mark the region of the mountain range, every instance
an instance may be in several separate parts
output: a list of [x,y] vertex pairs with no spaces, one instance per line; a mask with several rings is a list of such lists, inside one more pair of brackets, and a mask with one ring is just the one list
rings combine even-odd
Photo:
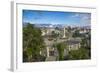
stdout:
[[[86,26],[72,26],[68,25],[60,24],[40,24],[34,23],[33,25],[36,27],[43,28],[41,27],[50,28],[56,28],[56,27],[60,28],[69,27],[70,26],[71,28],[78,27],[87,29],[91,29],[91,26],[90,25]],[[29,23],[24,22],[23,25],[24,26],[25,26]]]

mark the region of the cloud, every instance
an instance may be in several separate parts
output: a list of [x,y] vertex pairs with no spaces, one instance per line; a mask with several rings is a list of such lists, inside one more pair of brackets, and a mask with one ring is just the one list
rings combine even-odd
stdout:
[[78,13],[71,16],[72,17],[79,17],[79,14]]
[[91,24],[91,14],[89,13],[77,13],[73,15],[72,14],[71,18],[79,18],[81,24],[87,25]]
[[90,25],[91,23],[91,14],[87,13],[88,14],[84,14],[80,15],[81,19],[80,21],[83,22],[84,25]]

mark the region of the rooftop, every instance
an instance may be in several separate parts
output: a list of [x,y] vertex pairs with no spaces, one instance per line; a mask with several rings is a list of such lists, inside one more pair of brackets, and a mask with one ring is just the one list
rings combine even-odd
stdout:
[[70,45],[79,44],[80,42],[81,41],[76,39],[73,39],[66,41],[68,45]]

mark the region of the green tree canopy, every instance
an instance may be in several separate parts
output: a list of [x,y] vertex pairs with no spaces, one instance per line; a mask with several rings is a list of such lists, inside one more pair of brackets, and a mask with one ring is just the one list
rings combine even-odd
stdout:
[[33,26],[35,25],[28,23],[27,25],[23,27],[23,52],[24,52],[23,54],[25,57],[25,53],[27,56],[27,60],[30,61],[32,60],[33,62],[33,58],[35,60],[37,60],[37,59],[40,54],[41,49],[43,49],[45,47],[43,39],[41,35],[42,34],[40,29]]
[[56,46],[59,54],[59,60],[64,60],[64,49],[66,49],[66,44],[62,43],[58,43]]
[[69,57],[68,55],[69,59],[70,60],[78,60],[85,59],[89,59],[90,58],[89,54],[89,50],[82,48],[78,49],[80,50],[73,50],[69,52]]

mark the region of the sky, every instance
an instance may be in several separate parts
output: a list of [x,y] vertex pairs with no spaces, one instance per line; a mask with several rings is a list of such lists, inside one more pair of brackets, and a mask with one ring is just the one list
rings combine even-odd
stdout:
[[23,22],[26,22],[34,24],[34,23],[37,24],[58,24],[67,25],[76,26],[74,25],[78,26],[76,25],[81,26],[86,26],[91,24],[91,13],[86,13],[72,12],[67,12],[53,11],[46,11],[32,10],[23,10],[23,17],[22,15]]

